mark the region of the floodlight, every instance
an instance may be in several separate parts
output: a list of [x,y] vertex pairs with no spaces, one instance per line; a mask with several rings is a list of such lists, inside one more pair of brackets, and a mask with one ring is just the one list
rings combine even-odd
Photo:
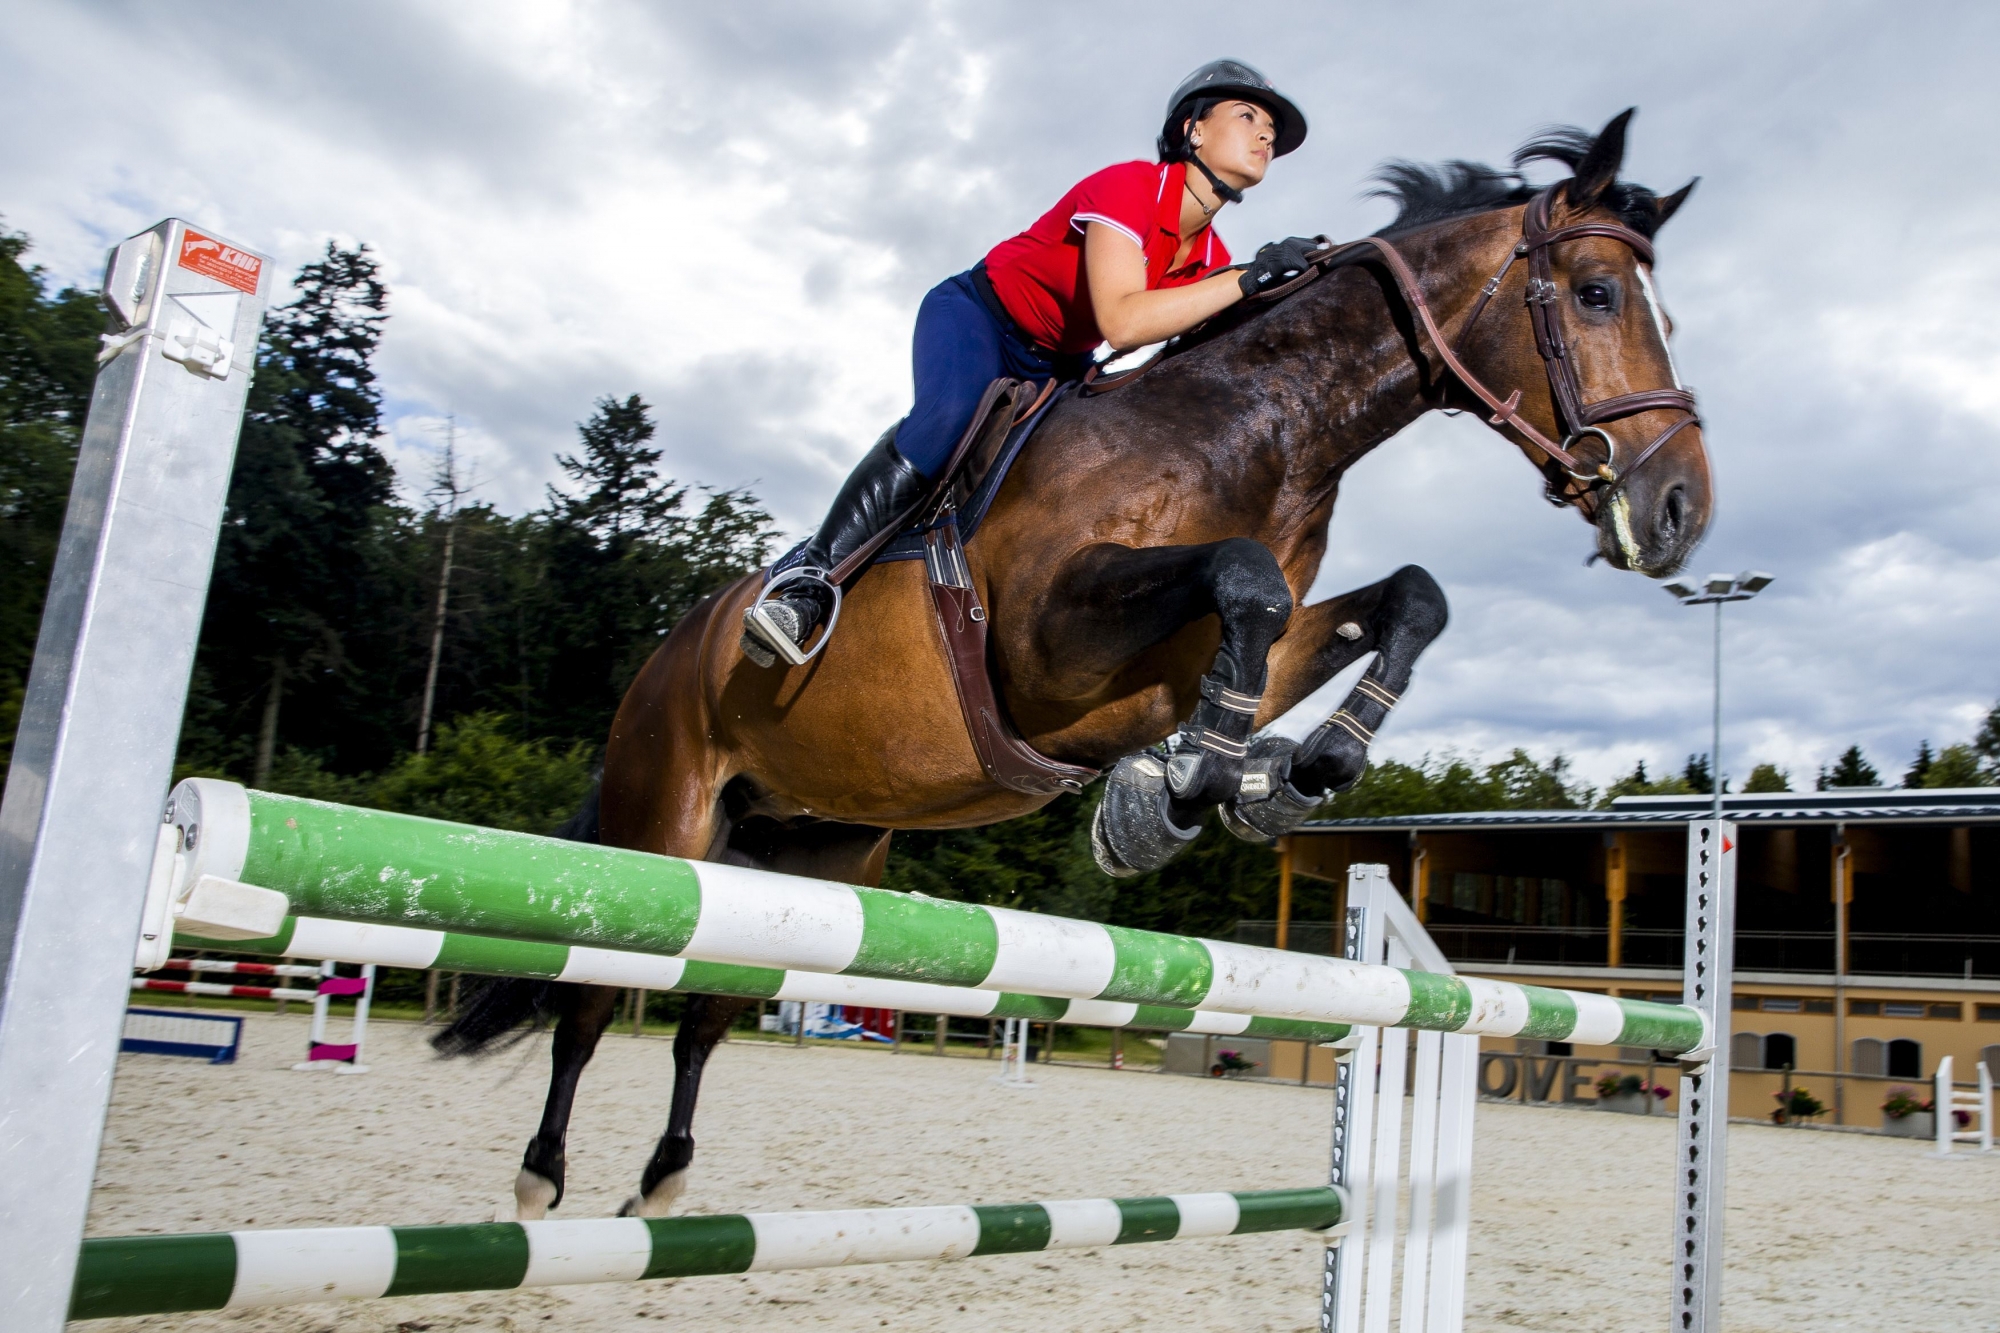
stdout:
[[1757,593],[1774,581],[1774,576],[1760,571],[1747,571],[1738,578],[1739,591],[1748,594]]
[[1697,595],[1697,589],[1683,581],[1676,581],[1664,585],[1665,590],[1677,599],[1689,598]]
[[1704,590],[1708,595],[1719,596],[1726,595],[1732,591],[1736,582],[1735,576],[1727,574],[1711,574],[1705,582]]

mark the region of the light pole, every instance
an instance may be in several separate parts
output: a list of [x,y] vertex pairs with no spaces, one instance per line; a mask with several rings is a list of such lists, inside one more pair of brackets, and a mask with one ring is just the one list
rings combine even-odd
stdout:
[[1719,828],[1722,815],[1721,717],[1722,713],[1722,607],[1724,603],[1750,600],[1773,581],[1773,575],[1755,571],[1746,571],[1738,575],[1718,574],[1709,576],[1699,588],[1680,582],[1665,584],[1665,590],[1684,606],[1714,605],[1714,628],[1713,736],[1710,756],[1712,805],[1712,818]]

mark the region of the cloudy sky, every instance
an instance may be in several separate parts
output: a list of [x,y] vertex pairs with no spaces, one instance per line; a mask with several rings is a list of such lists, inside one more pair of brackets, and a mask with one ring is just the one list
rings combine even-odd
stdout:
[[[1385,157],[1501,159],[1547,122],[1598,123],[1638,104],[1627,175],[1666,191],[1700,174],[1698,194],[1662,237],[1659,282],[1677,320],[1682,373],[1700,389],[1719,472],[1720,514],[1692,572],[1762,568],[1778,578],[1763,599],[1730,612],[1727,770],[1775,760],[1801,785],[1849,742],[1898,774],[1919,740],[1962,741],[1999,694],[2000,276],[1994,160],[2000,15],[1989,5],[1494,3],[1226,7],[1209,4],[651,4],[531,2],[169,6],[40,0],[0,28],[0,214],[58,279],[95,284],[106,246],[170,213],[206,223],[294,268],[332,239],[374,247],[394,292],[382,366],[398,466],[420,478],[454,414],[488,499],[511,511],[534,505],[596,396],[638,392],[656,405],[673,476],[757,491],[791,531],[810,524],[845,468],[908,403],[908,329],[922,292],[1031,220],[1083,173],[1149,152],[1166,92],[1191,66],[1225,53],[1257,63],[1308,109],[1312,138],[1220,225],[1239,253],[1274,235],[1365,233],[1387,220],[1387,205],[1361,197],[1369,171]],[[1520,456],[1471,419],[1431,418],[1385,445],[1349,474],[1319,591],[1332,593],[1417,561],[1447,586],[1455,617],[1382,740],[1387,753],[1565,751],[1598,783],[1644,759],[1657,771],[1708,745],[1708,621],[1635,576],[1584,566],[1588,531],[1547,506]]]

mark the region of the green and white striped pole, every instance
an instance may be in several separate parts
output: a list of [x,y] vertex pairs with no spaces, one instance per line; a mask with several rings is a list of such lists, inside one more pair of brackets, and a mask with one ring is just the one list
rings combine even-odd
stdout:
[[[1069,999],[940,985],[713,963],[571,945],[539,944],[404,927],[375,925],[310,917],[289,917],[277,937],[221,943],[229,951],[612,986],[733,996],[752,999],[835,1004],[972,1018],[1010,1018],[1083,1026],[1332,1043],[1348,1036],[1351,1026],[1109,1001]],[[178,947],[216,947],[219,941],[179,935]]]
[[198,898],[224,902],[242,883],[278,891],[296,915],[431,928],[514,940],[577,945],[730,964],[914,981],[1033,995],[1169,1006],[1316,1022],[1378,1025],[1693,1052],[1706,1049],[1707,1022],[1690,1007],[1402,969],[995,908],[247,791],[233,784],[195,778],[176,787],[168,821],[181,829],[172,884]]
[[78,1320],[175,1312],[263,1307],[333,1300],[658,1279],[1019,1253],[1300,1229],[1323,1231],[1344,1220],[1343,1197],[1332,1187],[1244,1192],[961,1206],[406,1227],[353,1227],[87,1239],[83,1245],[69,1316]]

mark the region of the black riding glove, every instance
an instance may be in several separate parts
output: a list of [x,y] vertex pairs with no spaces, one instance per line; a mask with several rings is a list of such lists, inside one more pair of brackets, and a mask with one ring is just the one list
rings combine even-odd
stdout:
[[1326,237],[1293,237],[1268,243],[1260,247],[1253,261],[1243,266],[1238,285],[1246,297],[1253,296],[1298,276],[1308,267],[1308,255],[1327,246]]

